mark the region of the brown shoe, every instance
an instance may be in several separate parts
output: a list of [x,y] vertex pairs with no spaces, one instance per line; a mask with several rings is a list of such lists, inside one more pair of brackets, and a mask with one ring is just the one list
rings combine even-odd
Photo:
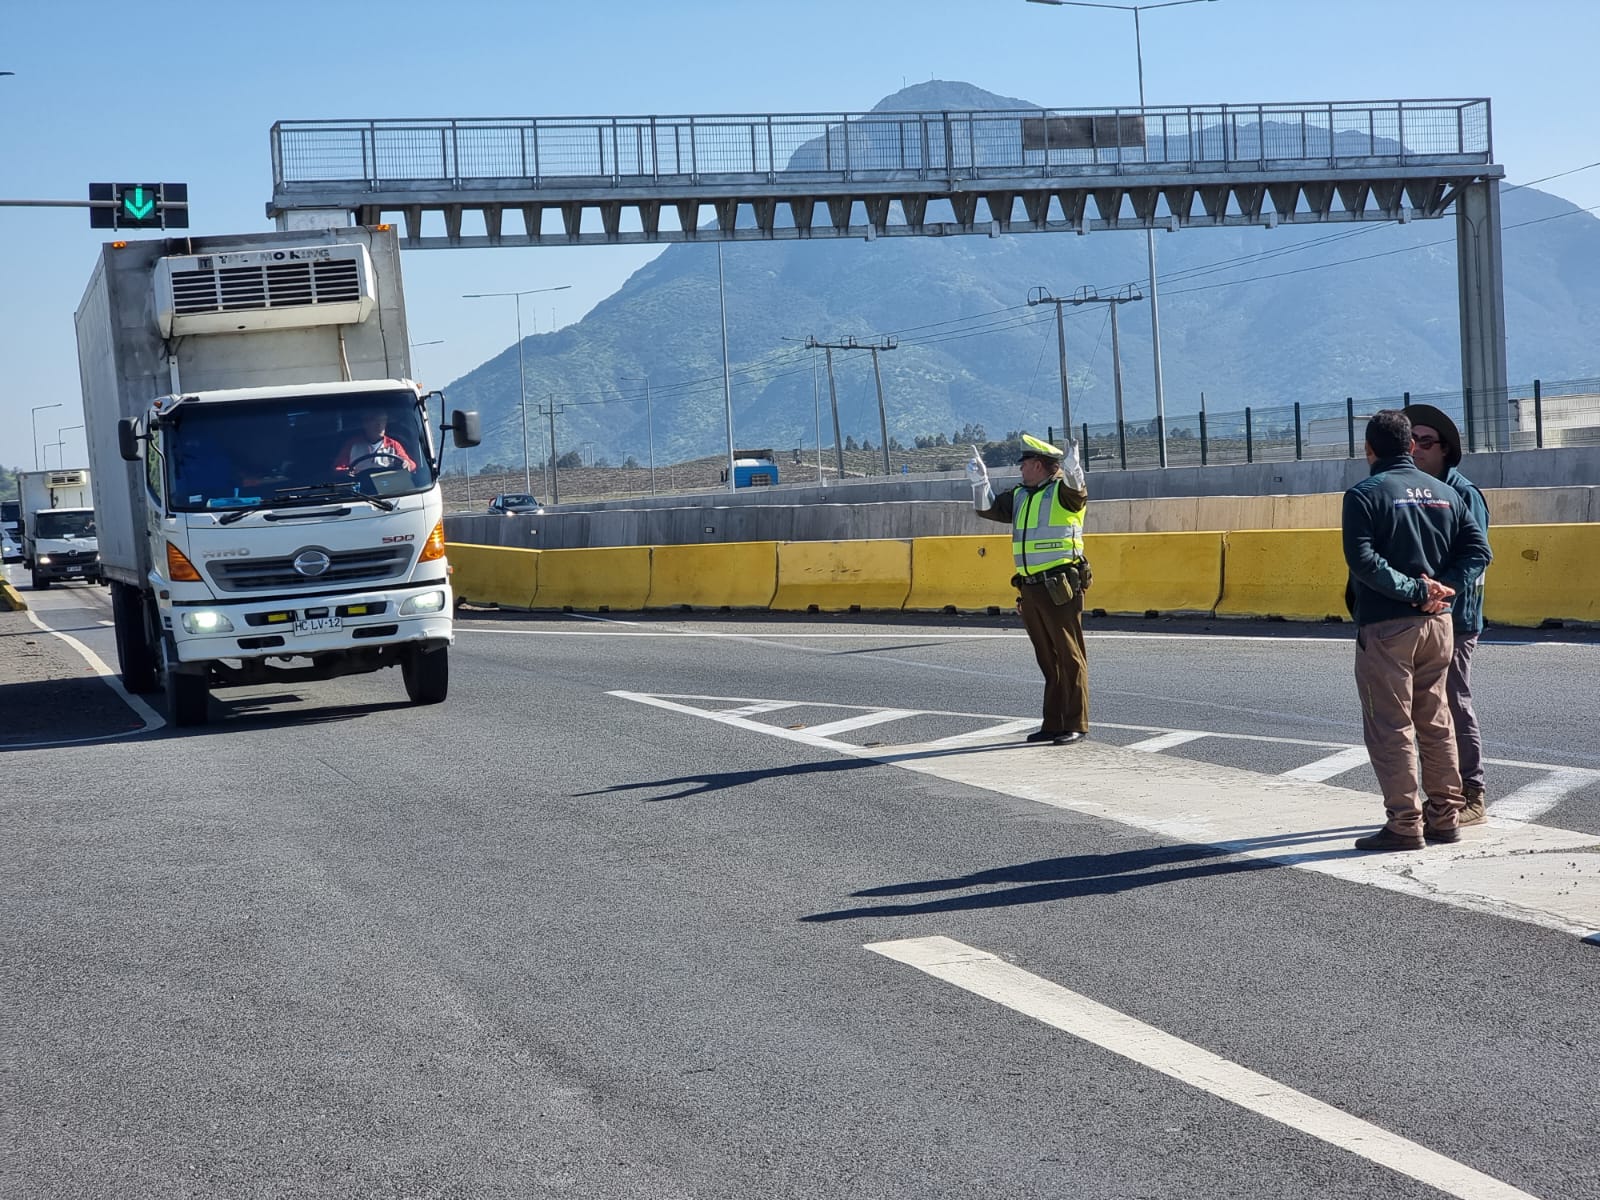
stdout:
[[1429,843],[1448,844],[1457,843],[1461,840],[1458,828],[1454,826],[1448,827],[1434,827],[1430,826],[1424,830],[1424,840]]
[[1486,797],[1483,789],[1469,787],[1464,791],[1465,804],[1458,814],[1458,826],[1472,826],[1486,823]]
[[1423,835],[1407,836],[1395,833],[1387,827],[1383,827],[1375,833],[1358,839],[1353,843],[1356,849],[1368,851],[1393,851],[1420,850],[1426,845]]

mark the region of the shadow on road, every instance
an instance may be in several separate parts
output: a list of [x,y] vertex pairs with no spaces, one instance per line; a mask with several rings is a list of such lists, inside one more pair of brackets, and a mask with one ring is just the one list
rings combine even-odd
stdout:
[[[1237,848],[1264,849],[1319,843],[1345,834],[1369,831],[1363,826],[1259,838],[1224,846],[1187,844],[1105,854],[1070,855],[999,867],[950,878],[908,882],[863,889],[852,894],[864,898],[891,897],[963,892],[975,888],[991,889],[974,894],[949,894],[917,902],[862,906],[802,916],[801,922],[822,923],[868,917],[905,916],[988,909],[1116,893],[1199,878],[1273,869],[1288,865],[1280,861],[1236,858]],[[1345,847],[1327,850],[1325,857],[1343,857],[1352,852]],[[1300,855],[1297,862],[1314,856]]]

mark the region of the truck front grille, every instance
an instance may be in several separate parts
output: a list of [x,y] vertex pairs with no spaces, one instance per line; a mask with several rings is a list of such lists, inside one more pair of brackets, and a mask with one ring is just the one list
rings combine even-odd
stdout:
[[327,552],[328,568],[318,575],[309,576],[295,570],[295,556],[267,558],[246,558],[207,563],[206,568],[215,586],[221,590],[233,592],[361,583],[391,579],[401,576],[409,565],[411,550],[404,546],[387,546],[378,548]]

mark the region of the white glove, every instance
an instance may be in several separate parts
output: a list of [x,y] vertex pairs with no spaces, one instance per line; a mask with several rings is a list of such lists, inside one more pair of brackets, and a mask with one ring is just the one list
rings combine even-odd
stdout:
[[1086,478],[1078,443],[1074,440],[1068,442],[1068,448],[1063,464],[1063,475],[1066,482],[1076,490],[1082,491],[1086,490]]
[[973,501],[975,510],[982,511],[991,507],[995,501],[986,467],[977,451],[975,446],[971,446],[973,456],[965,467],[973,490]]

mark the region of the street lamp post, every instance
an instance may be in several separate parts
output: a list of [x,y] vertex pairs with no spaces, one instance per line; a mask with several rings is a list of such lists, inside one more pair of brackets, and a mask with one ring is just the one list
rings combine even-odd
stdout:
[[63,403],[57,403],[32,407],[30,415],[33,447],[35,454],[35,469],[40,469],[39,454],[39,447],[37,441],[36,417],[38,412],[63,407]]
[[521,329],[520,308],[521,298],[526,295],[567,290],[572,285],[561,285],[553,287],[528,289],[518,291],[475,294],[463,294],[463,298],[515,297],[519,378],[519,395],[525,474],[525,493],[531,494],[531,466],[529,456],[523,341]]
[[64,433],[69,432],[83,430],[86,425],[80,424],[73,426],[58,428],[57,433],[59,440],[57,444],[59,457],[58,466],[64,466]]
[[[1168,464],[1164,410],[1164,393],[1160,337],[1158,292],[1155,243],[1152,229],[1147,228],[1147,256],[1150,290],[1154,389],[1158,440],[1159,463],[1164,469]],[[1140,4],[1099,3],[1088,0],[1028,0],[1028,2],[1061,6],[1100,8],[1131,12],[1134,17],[1140,110],[1142,118],[1146,107],[1142,63],[1142,47],[1140,17],[1141,11],[1172,7],[1215,0],[1164,0],[1160,3]]]

